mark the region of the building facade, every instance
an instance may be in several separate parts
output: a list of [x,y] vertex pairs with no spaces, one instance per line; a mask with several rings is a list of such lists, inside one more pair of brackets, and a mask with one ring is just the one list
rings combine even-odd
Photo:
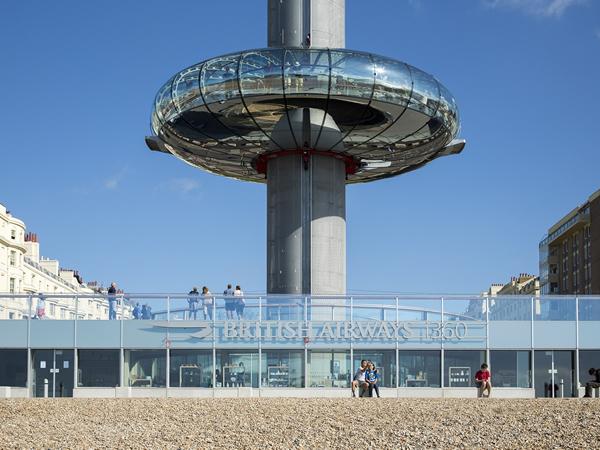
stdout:
[[539,244],[540,266],[540,285],[541,293],[545,295],[552,294],[600,294],[600,189],[590,196],[584,204],[575,208],[550,228],[546,236]]
[[[101,289],[89,287],[84,284],[77,271],[60,268],[59,261],[55,259],[45,258],[40,255],[40,246],[37,235],[26,231],[25,223],[11,214],[4,206],[0,203],[0,319],[22,319],[35,314],[38,304],[38,294],[43,294],[45,301],[44,317],[50,319],[74,319],[76,314],[82,319],[108,319],[108,303],[103,296],[93,297]],[[87,296],[86,301],[80,301],[76,310],[74,303],[59,294],[81,294]],[[1,294],[27,294],[20,298],[10,298]],[[129,313],[130,307],[125,303],[125,312]],[[26,301],[28,295],[32,296],[33,302]]]
[[[448,296],[339,296],[333,299],[296,296],[244,296],[243,312],[232,318],[227,305],[238,300],[221,296],[200,299],[199,307],[190,308],[188,295],[130,295],[132,301],[151,305],[154,313],[145,320],[83,320],[0,320],[0,386],[4,386],[4,395],[19,396],[132,397],[350,396],[349,385],[362,358],[373,361],[379,369],[382,395],[392,397],[475,397],[474,374],[483,362],[490,364],[496,397],[570,397],[580,395],[580,388],[587,380],[587,368],[600,366],[600,343],[596,335],[600,325],[600,297]],[[523,306],[515,308],[501,306],[502,302],[521,302]],[[86,297],[70,296],[71,302],[79,302]],[[560,316],[551,314],[556,310],[563,311]]]

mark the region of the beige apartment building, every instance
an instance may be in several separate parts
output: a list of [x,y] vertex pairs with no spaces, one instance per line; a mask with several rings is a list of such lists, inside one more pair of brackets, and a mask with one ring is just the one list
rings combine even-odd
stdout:
[[590,196],[585,203],[575,208],[550,228],[546,236],[539,244],[540,266],[540,288],[542,294],[600,294],[600,188]]
[[[4,206],[0,203],[0,319],[20,319],[31,313],[27,298],[19,299],[9,298],[1,294],[37,294],[32,297],[32,310],[36,308],[38,293],[42,293],[47,296],[45,312],[48,319],[74,319],[76,315],[81,319],[108,319],[108,303],[102,296],[94,297],[99,291],[84,284],[77,271],[62,269],[56,259],[45,258],[40,255],[40,245],[36,234],[28,233],[24,222],[11,214]],[[71,299],[62,299],[54,295],[63,294],[81,294],[87,297],[80,299],[77,308]],[[126,305],[126,315],[130,309]]]

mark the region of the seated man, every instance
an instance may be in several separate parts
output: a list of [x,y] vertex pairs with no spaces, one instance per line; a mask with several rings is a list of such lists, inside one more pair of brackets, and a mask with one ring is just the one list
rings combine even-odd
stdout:
[[476,372],[475,378],[475,382],[478,388],[478,397],[484,397],[484,393],[487,389],[487,397],[489,398],[491,394],[491,375],[487,364],[483,363],[480,370]]
[[361,360],[361,363],[354,376],[352,383],[352,397],[361,397],[365,395],[368,391],[369,384],[366,380],[365,375],[367,367],[367,360]]
[[592,393],[594,389],[600,388],[600,369],[590,368],[588,371],[589,375],[593,377],[590,381],[586,382],[585,389],[585,393],[584,397],[589,398],[593,397]]

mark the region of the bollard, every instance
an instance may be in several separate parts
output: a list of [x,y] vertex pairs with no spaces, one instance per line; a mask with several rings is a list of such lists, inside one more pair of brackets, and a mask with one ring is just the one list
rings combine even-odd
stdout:
[[44,381],[44,398],[48,398],[48,379],[45,378]]
[[562,398],[564,398],[564,381],[562,378],[560,381],[561,397]]

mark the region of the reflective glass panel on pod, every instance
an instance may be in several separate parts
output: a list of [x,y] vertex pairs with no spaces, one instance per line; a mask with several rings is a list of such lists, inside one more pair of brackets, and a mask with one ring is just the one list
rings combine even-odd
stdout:
[[179,112],[192,109],[204,103],[199,88],[199,79],[201,68],[201,64],[186,69],[175,76],[172,86],[172,95],[174,104]]
[[238,76],[238,61],[241,55],[230,55],[206,61],[202,67],[200,87],[203,94],[205,102],[212,111],[211,103],[222,102],[239,97]]
[[432,117],[437,109],[440,95],[438,82],[430,75],[416,68],[411,66],[411,72],[413,76],[413,92],[409,106],[414,109],[422,112]]

